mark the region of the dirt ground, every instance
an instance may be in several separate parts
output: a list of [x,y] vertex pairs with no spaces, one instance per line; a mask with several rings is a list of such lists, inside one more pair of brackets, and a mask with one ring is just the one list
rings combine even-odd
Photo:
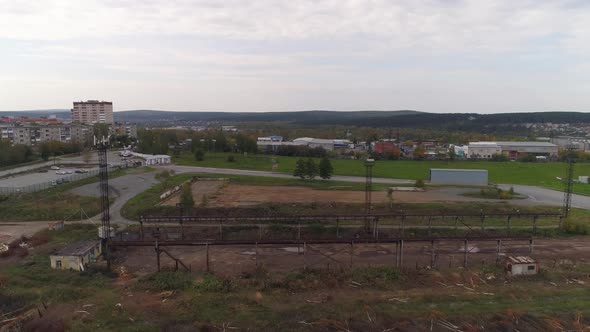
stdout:
[[[282,274],[305,267],[335,269],[365,266],[396,266],[396,244],[362,244],[348,244],[306,245],[307,251],[302,246],[292,245],[279,245],[209,246],[209,269],[219,275],[234,276],[254,271],[257,265],[275,273]],[[585,238],[536,240],[531,255],[528,241],[509,241],[502,243],[501,256],[496,255],[496,241],[473,241],[468,244],[467,266],[475,266],[495,263],[498,257],[502,260],[507,256],[532,256],[540,261],[541,266],[551,267],[558,263],[568,262],[572,264],[590,262],[590,245]],[[130,272],[137,275],[145,275],[156,271],[156,256],[152,247],[131,247],[123,249],[116,249],[117,264],[124,266]],[[455,268],[463,266],[464,255],[462,242],[454,241],[436,241],[435,266],[439,268]],[[430,267],[432,258],[430,242],[406,242],[404,248],[403,269],[422,269]],[[203,246],[166,248],[172,255],[191,267],[194,272],[202,272],[206,270],[207,249]],[[161,268],[174,268],[174,261],[165,255],[161,255]]]
[[[317,190],[304,187],[282,186],[266,186],[266,187],[247,185],[230,185],[221,190],[221,194],[212,202],[214,206],[245,206],[271,202],[278,203],[308,203],[312,202],[325,203],[329,202],[346,203],[362,203],[365,199],[365,191],[323,190]],[[424,192],[404,192],[398,191],[394,192],[394,201],[397,203],[420,203],[454,201],[482,201],[481,199],[466,197],[461,195],[462,193],[475,191],[473,189],[459,188],[430,188]],[[388,201],[385,192],[372,192],[372,200],[376,203]]]
[[[191,188],[194,200],[197,205],[200,204],[203,195],[205,195],[209,198],[215,196],[224,185],[224,181],[197,181],[193,183]],[[176,206],[176,204],[180,202],[180,191],[174,195],[164,202],[162,205],[171,206]]]
[[30,237],[37,232],[43,229],[47,228],[50,222],[24,222],[20,223],[0,223],[0,243],[8,243],[22,236]]

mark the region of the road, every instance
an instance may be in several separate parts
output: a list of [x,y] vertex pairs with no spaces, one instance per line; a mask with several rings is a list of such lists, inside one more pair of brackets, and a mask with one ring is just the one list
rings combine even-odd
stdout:
[[[564,193],[563,192],[550,189],[533,186],[523,185],[516,185],[502,184],[498,186],[504,190],[508,190],[511,186],[515,192],[529,197],[527,200],[514,200],[510,203],[517,205],[526,201],[531,201],[536,203],[536,205],[541,205],[562,206],[564,197]],[[571,206],[575,208],[587,209],[590,210],[590,197],[574,194],[572,194]]]
[[[293,176],[289,174],[264,171],[216,168],[191,166],[168,165],[159,167],[161,168],[173,170],[177,173],[199,173],[222,174],[269,177],[278,178],[293,178]],[[416,182],[414,180],[404,179],[379,178],[374,178],[371,180],[375,183],[388,184],[412,184]],[[340,176],[336,175],[331,177],[331,180],[337,181],[354,182],[358,182],[365,183],[365,177],[351,176]]]
[[[149,172],[147,173],[133,174],[117,177],[109,180],[109,185],[112,190],[111,192],[115,198],[114,202],[110,207],[110,211],[111,219],[114,224],[120,224],[127,225],[135,222],[125,219],[121,214],[121,210],[124,204],[132,198],[142,192],[159,182],[155,178],[156,172]],[[99,183],[93,183],[72,189],[71,192],[80,195],[100,197],[100,192]],[[90,218],[94,220],[100,220],[100,215]]]
[[[114,224],[128,225],[134,222],[121,217],[120,211],[124,204],[136,195],[148,189],[158,182],[155,178],[156,172],[126,175],[109,180],[110,185],[118,195],[110,208],[111,219]],[[500,185],[504,189],[513,188],[518,193],[528,196],[527,199],[510,200],[510,204],[527,206],[536,205],[562,206],[563,193],[554,190],[531,186],[515,185]],[[260,171],[214,168],[190,166],[167,165],[156,167],[160,169],[173,170],[177,173],[195,173],[224,174],[281,178],[293,178],[289,174]],[[75,194],[95,196],[99,195],[98,183],[95,183],[72,189]],[[578,195],[572,195],[572,206],[585,209],[590,209],[590,198]],[[404,179],[373,178],[373,183],[392,184],[410,184],[415,182],[411,180]],[[345,176],[334,176],[331,180],[354,182],[365,182],[365,177]],[[455,188],[449,188],[449,201],[457,194]],[[100,215],[93,218],[100,221]],[[461,200],[468,199],[461,195]],[[472,199],[477,202],[483,199]]]

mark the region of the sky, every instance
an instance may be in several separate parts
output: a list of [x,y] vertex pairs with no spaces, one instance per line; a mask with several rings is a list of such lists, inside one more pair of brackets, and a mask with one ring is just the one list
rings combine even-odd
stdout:
[[98,99],[113,101],[115,110],[152,109],[183,111],[219,111],[242,112],[314,110],[416,110],[428,112],[465,112],[488,113],[546,111],[551,110],[590,111],[590,1],[526,0],[424,0],[195,0],[191,1],[149,0],[48,0],[38,1],[0,0],[0,110],[71,108],[74,100]]

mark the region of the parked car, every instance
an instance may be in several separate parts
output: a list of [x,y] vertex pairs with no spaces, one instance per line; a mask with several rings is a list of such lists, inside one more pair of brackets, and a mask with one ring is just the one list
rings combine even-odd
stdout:
[[64,175],[67,173],[65,171],[61,170],[60,171],[56,171],[56,174],[60,175]]
[[61,168],[57,166],[51,166],[50,169],[53,170],[58,170]]
[[73,172],[79,174],[84,173],[82,170],[78,169]]
[[52,180],[51,183],[52,186],[56,186],[57,184],[56,180]]
[[42,173],[46,173],[49,171],[46,169],[41,169],[37,172]]
[[71,174],[74,172],[71,170],[67,170],[66,169],[65,174]]
[[63,179],[57,179],[56,181],[56,185],[57,183],[58,185],[63,183]]
[[67,178],[62,178],[61,181],[62,179],[62,183],[68,183],[71,181]]

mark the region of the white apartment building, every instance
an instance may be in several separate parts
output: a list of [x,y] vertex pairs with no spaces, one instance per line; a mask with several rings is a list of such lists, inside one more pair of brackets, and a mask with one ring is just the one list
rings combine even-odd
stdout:
[[94,100],[89,100],[87,101],[73,102],[73,109],[71,110],[72,122],[91,125],[98,123],[111,124],[114,122],[113,115],[113,103],[111,102]]

